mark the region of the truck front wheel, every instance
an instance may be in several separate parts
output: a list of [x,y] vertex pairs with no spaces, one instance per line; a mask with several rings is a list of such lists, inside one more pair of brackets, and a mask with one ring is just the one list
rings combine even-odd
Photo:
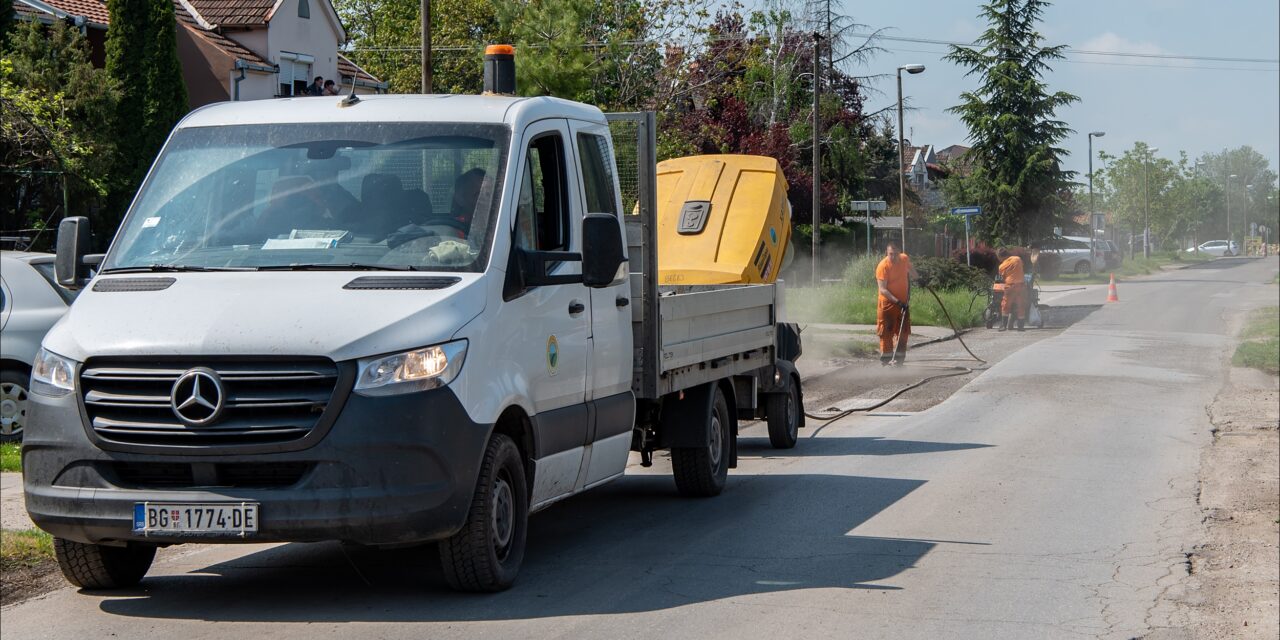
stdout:
[[53,543],[56,559],[65,578],[75,586],[87,589],[116,589],[134,586],[144,577],[153,562],[156,551],[155,546],[131,544],[125,547],[116,547],[76,542],[55,537]]
[[726,484],[733,434],[728,405],[721,390],[717,387],[713,390],[714,396],[709,415],[702,416],[707,435],[707,444],[703,446],[671,448],[671,457],[674,476],[678,490],[683,495],[693,497],[708,497],[720,494]]
[[484,455],[480,475],[465,524],[461,530],[438,545],[445,578],[454,590],[474,592],[495,592],[507,589],[515,582],[525,551],[528,513],[528,494],[522,457],[511,437],[498,433],[490,439]]

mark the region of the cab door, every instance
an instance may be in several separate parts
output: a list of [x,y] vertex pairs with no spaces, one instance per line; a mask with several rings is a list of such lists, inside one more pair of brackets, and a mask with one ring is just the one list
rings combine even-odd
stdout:
[[[587,399],[591,409],[588,437],[589,444],[581,486],[589,486],[623,473],[628,459],[635,406],[632,390],[632,313],[629,280],[625,275],[611,286],[590,290],[592,339],[589,357]],[[613,156],[612,141],[608,127],[602,124],[571,120],[579,193],[585,214],[607,213],[618,219],[619,234],[623,234],[619,188]]]
[[[588,439],[587,375],[590,346],[590,291],[580,283],[509,286],[504,289],[501,326],[504,335],[494,336],[520,365],[534,409],[532,420],[535,433],[535,477],[531,505],[535,507],[574,491]],[[567,121],[552,118],[532,124],[524,131],[517,165],[514,215],[512,219],[512,261],[523,251],[552,252],[581,252],[581,214],[573,173]],[[545,264],[546,276],[581,274],[581,262],[565,261]],[[508,264],[508,271],[520,270],[519,264]],[[508,274],[508,284],[519,281]]]

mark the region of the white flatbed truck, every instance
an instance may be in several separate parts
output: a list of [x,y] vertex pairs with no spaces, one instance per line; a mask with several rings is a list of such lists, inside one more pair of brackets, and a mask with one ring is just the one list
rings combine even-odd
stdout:
[[[792,447],[802,416],[795,330],[781,323],[779,285],[661,288],[656,283],[653,114],[605,115],[593,107],[557,99],[486,96],[371,96],[359,100],[311,98],[217,104],[196,110],[178,123],[104,257],[86,257],[89,233],[85,218],[64,219],[58,233],[59,284],[83,289],[69,312],[45,339],[35,367],[24,451],[26,505],[36,525],[53,534],[59,564],[71,583],[94,589],[130,586],[145,577],[157,547],[186,542],[342,541],[379,547],[438,541],[445,577],[457,590],[494,591],[511,586],[522,562],[529,513],[622,476],[633,450],[648,464],[655,449],[670,449],[676,486],[684,496],[718,495],[735,460],[739,419],[767,418],[776,447]],[[638,166],[634,184],[620,184],[615,146]]]

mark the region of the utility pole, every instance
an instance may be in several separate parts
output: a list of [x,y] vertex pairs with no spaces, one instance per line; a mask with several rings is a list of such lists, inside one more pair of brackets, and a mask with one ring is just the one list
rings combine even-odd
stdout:
[[820,104],[821,82],[820,71],[822,34],[815,31],[813,35],[813,99],[812,182],[813,186],[812,223],[812,281],[815,288],[820,282],[821,193],[820,184],[821,153],[820,148]]
[[1091,266],[1096,254],[1096,245],[1095,238],[1097,229],[1094,219],[1096,213],[1093,190],[1092,143],[1093,138],[1105,136],[1105,132],[1101,131],[1096,131],[1088,133],[1088,174],[1089,208],[1090,249],[1091,253],[1090,258]]
[[1230,221],[1231,205],[1230,191],[1231,185],[1231,180],[1237,177],[1234,173],[1227,176],[1226,187],[1226,215],[1227,241],[1227,252],[1232,254],[1232,242],[1233,234]]
[[422,94],[433,94],[433,87],[431,21],[431,0],[420,0],[421,14],[422,81]]

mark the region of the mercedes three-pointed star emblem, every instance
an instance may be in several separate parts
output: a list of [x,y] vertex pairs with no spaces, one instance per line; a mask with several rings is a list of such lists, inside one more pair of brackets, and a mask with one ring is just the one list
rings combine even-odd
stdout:
[[192,426],[203,426],[213,423],[220,416],[225,405],[225,390],[221,380],[216,372],[208,368],[200,367],[186,371],[174,384],[171,391],[170,405],[175,415],[186,424]]

